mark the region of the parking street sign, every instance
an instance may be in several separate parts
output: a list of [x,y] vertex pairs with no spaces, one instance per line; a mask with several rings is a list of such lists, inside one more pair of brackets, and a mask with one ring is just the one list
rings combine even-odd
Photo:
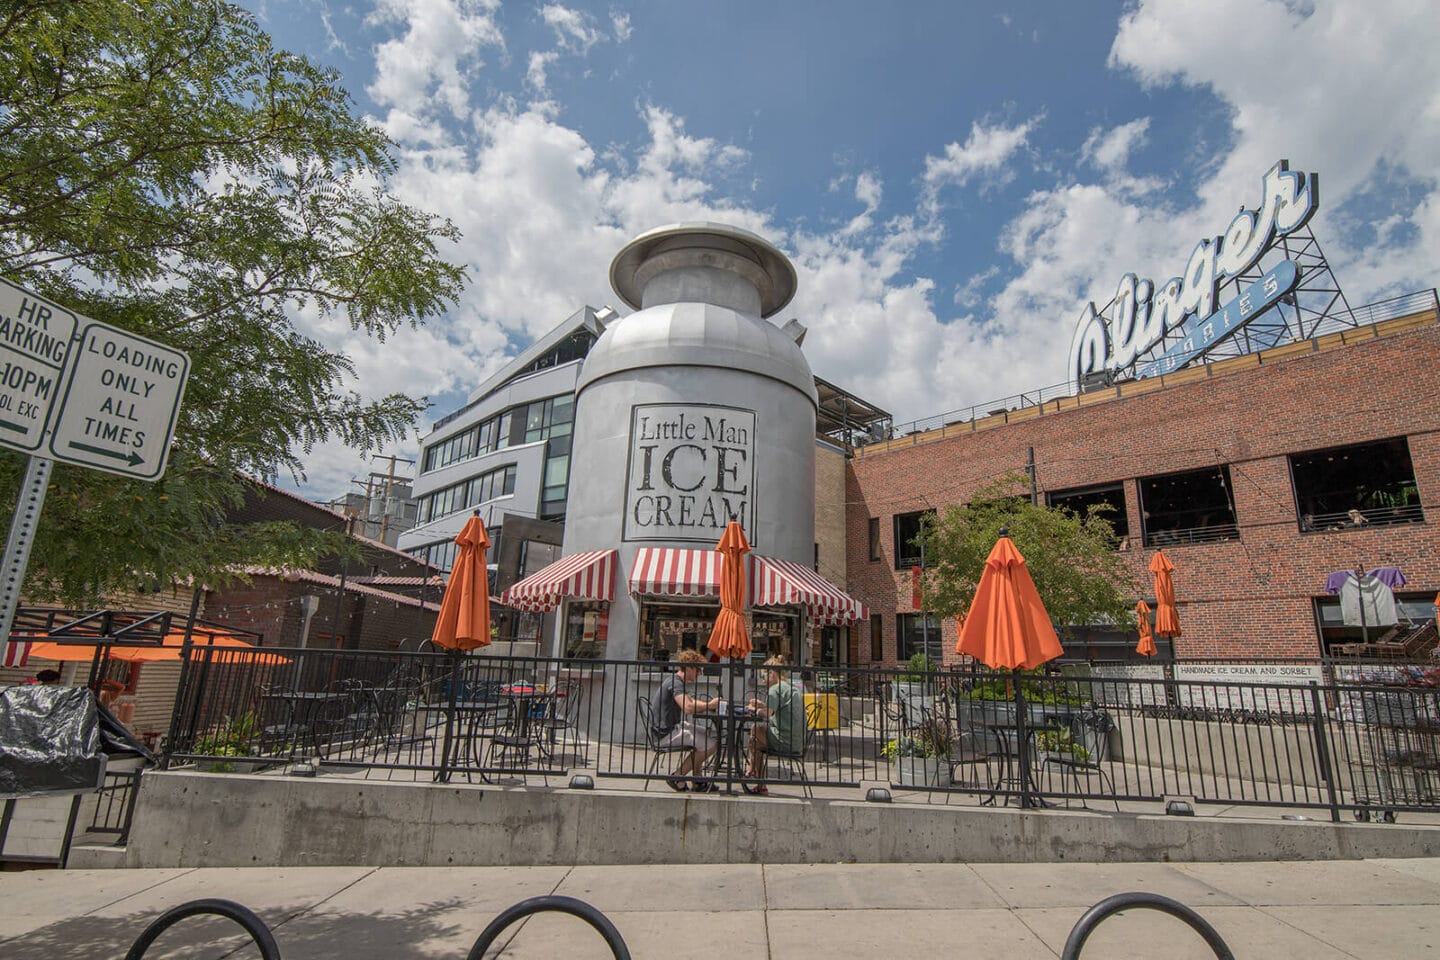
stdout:
[[0,279],[0,445],[25,453],[35,453],[42,446],[78,321],[75,313]]
[[49,449],[53,459],[150,481],[163,475],[189,369],[189,356],[169,347],[96,321],[84,320],[66,387],[58,403]]

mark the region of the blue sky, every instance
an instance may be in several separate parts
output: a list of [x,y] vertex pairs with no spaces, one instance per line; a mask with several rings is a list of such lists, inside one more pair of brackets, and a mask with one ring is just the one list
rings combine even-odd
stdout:
[[[467,264],[472,282],[464,300],[443,320],[372,345],[322,317],[300,316],[303,328],[354,355],[362,394],[401,390],[431,398],[433,419],[456,407],[481,379],[583,304],[620,306],[607,281],[608,261],[629,237],[668,221],[725,220],[766,236],[796,261],[801,291],[777,321],[797,317],[811,329],[804,346],[815,372],[909,420],[1063,382],[1069,340],[1086,301],[1104,305],[1124,272],[1163,280],[1180,272],[1198,240],[1221,233],[1240,204],[1257,203],[1261,176],[1279,158],[1321,177],[1321,206],[1312,225],[1352,305],[1434,286],[1440,234],[1440,70],[1432,55],[1440,36],[1433,0],[1147,0],[1143,2],[905,3],[648,0],[608,3],[518,3],[495,0],[253,0],[248,4],[279,44],[337,68],[360,108],[398,143],[394,189],[411,202],[452,218],[466,236],[448,255]],[[350,451],[322,446],[309,458],[303,491],[323,499],[341,494],[371,467]],[[430,419],[392,453],[413,457]]]

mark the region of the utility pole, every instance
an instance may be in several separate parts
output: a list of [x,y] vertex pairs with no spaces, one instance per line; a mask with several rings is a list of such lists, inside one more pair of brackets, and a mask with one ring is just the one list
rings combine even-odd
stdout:
[[1028,457],[1026,469],[1030,482],[1030,497],[1032,506],[1038,506],[1038,496],[1035,457],[1034,447],[1032,446],[1028,448]]
[[[410,459],[398,457],[394,455],[384,456],[377,456],[373,459],[380,460],[389,460],[389,471],[384,475],[386,479],[384,490],[385,507],[381,510],[381,525],[378,538],[381,542],[385,542],[388,531],[390,516],[388,506],[393,494],[393,490],[396,479],[396,462],[404,462],[412,465],[416,462]],[[381,475],[372,472],[372,477]],[[369,500],[367,495],[367,510]]]

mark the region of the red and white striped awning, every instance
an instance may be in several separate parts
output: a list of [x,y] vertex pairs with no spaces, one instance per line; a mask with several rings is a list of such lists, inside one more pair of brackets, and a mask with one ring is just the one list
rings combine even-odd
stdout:
[[829,582],[809,567],[791,561],[757,556],[753,557],[750,585],[751,591],[751,604],[756,607],[794,605],[803,605],[816,621],[826,624],[838,624],[867,618],[868,613],[864,605]]
[[563,598],[612,601],[614,597],[614,577],[618,552],[612,549],[580,553],[562,558],[508,588],[499,599],[502,604],[524,610],[547,611],[555,608]]
[[32,643],[28,641],[12,640],[4,644],[3,666],[9,668],[27,666]]
[[657,548],[639,548],[629,579],[630,593],[638,595],[708,597],[719,595],[719,582],[721,554],[711,549]]
[[[817,622],[835,624],[867,618],[866,607],[803,564],[751,554],[747,590],[748,607],[762,607],[802,605]],[[721,555],[712,549],[657,548],[639,549],[629,580],[631,594],[655,596],[718,597]]]

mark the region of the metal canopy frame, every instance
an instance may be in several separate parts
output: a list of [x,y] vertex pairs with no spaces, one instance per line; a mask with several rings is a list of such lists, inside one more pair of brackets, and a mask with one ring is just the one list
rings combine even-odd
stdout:
[[[100,645],[119,644],[134,646],[149,644],[160,645],[166,635],[184,631],[188,616],[170,611],[127,611],[107,609],[86,612],[53,608],[19,607],[16,611],[9,639],[32,640],[39,639]],[[263,636],[257,632],[202,619],[195,619],[191,635],[200,637],[221,634],[259,641]]]
[[844,446],[848,454],[856,447],[877,440],[888,439],[892,431],[892,414],[817,376],[814,380],[818,398],[816,434]]

